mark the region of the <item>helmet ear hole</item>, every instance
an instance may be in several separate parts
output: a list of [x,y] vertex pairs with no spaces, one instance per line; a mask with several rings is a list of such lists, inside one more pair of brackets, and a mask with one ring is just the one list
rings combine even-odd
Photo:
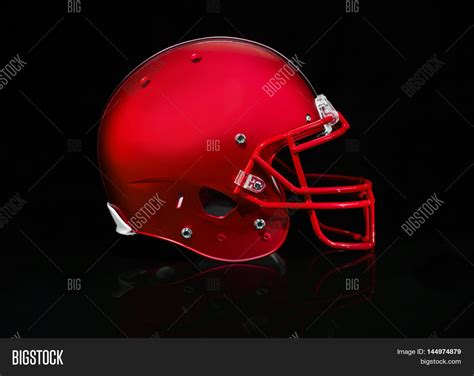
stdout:
[[238,204],[228,196],[221,192],[211,188],[207,187],[201,187],[199,194],[199,199],[202,207],[206,214],[210,216],[219,218],[223,218],[230,214]]

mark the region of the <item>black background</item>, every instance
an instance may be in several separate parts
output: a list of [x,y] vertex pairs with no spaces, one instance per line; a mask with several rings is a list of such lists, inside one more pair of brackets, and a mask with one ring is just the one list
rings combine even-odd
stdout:
[[[472,13],[454,4],[361,2],[358,12],[346,12],[346,2],[236,2],[219,1],[121,2],[82,2],[80,13],[68,13],[68,2],[1,2],[1,67],[18,53],[28,65],[0,91],[1,115],[2,206],[18,191],[27,204],[1,231],[1,283],[0,335],[30,337],[197,336],[288,336],[384,337],[473,336],[466,325],[472,317],[472,199],[472,161],[474,30]],[[306,293],[309,285],[318,280],[318,272],[308,273],[308,265],[322,248],[311,233],[304,214],[293,217],[292,232],[279,254],[287,260],[287,275],[268,277],[272,282],[262,290],[260,278],[244,268],[235,271],[237,277],[224,283],[221,291],[196,293],[196,287],[206,283],[205,276],[194,275],[196,285],[186,282],[166,292],[144,284],[125,299],[112,297],[119,274],[135,268],[153,270],[162,266],[198,269],[203,262],[187,252],[158,240],[139,237],[119,239],[105,206],[105,198],[97,166],[96,139],[101,111],[118,82],[138,64],[161,49],[183,41],[216,34],[252,39],[290,56],[296,55],[305,62],[303,70],[318,93],[324,93],[352,125],[347,137],[360,143],[360,151],[348,151],[342,139],[313,159],[318,169],[372,178],[376,197],[377,267],[374,297],[340,307],[338,283],[333,298],[314,305]],[[434,192],[446,203],[411,238],[401,231],[401,224]],[[434,53],[445,65],[410,99],[400,88]],[[81,278],[81,291],[67,291],[67,278]],[[69,149],[67,144],[80,142],[80,150]],[[279,285],[291,286],[279,291]]]

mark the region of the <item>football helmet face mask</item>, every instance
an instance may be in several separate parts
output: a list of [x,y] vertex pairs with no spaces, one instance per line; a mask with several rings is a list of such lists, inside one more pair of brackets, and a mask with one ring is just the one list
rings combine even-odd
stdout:
[[[99,161],[104,184],[109,200],[107,205],[119,232],[124,235],[143,234],[167,240],[214,259],[234,262],[252,260],[275,252],[286,239],[289,223],[289,209],[307,210],[316,236],[328,247],[349,250],[368,250],[374,247],[374,199],[370,181],[360,178],[305,172],[300,157],[301,153],[339,137],[349,129],[348,123],[323,95],[318,95],[296,65],[272,49],[257,43],[235,38],[219,37],[195,40],[171,47],[155,55],[136,68],[116,89],[104,111],[99,133]],[[322,211],[352,209],[362,212],[364,229],[357,233],[321,223],[318,214]],[[286,163],[278,156],[285,149],[290,153],[290,162]]]

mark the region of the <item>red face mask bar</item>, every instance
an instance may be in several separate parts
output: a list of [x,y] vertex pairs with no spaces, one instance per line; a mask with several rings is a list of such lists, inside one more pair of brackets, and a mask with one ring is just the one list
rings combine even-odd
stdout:
[[[372,184],[369,180],[362,178],[337,175],[304,173],[299,153],[318,146],[342,136],[350,127],[344,117],[334,109],[324,95],[318,95],[316,103],[321,119],[268,139],[259,145],[254,151],[244,170],[239,172],[235,180],[234,194],[238,194],[249,201],[265,208],[282,209],[304,209],[308,211],[313,229],[322,242],[329,247],[348,250],[368,250],[373,248],[375,243],[374,204],[374,197],[372,191]],[[326,225],[320,222],[316,214],[316,210],[331,210],[354,209],[363,209],[365,230],[362,234]],[[304,202],[273,202],[259,198],[244,191],[245,190],[259,195],[265,188],[265,183],[263,179],[251,173],[256,165],[261,168],[286,189],[294,194],[303,196]],[[357,195],[358,199],[350,201],[314,202],[312,196],[323,195],[345,196],[349,194]],[[288,146],[294,166],[294,170],[278,160],[274,155],[285,146]],[[299,187],[292,183],[271,165],[274,160],[296,175]],[[322,231],[346,237],[353,241],[345,242],[331,240]],[[315,182],[328,183],[334,183],[330,186],[312,187],[307,184],[312,178]]]

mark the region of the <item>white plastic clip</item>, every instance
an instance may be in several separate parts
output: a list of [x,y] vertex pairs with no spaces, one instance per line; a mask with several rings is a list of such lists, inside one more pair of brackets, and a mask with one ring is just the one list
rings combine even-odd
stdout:
[[319,114],[320,118],[324,118],[329,116],[333,116],[333,120],[324,126],[325,130],[325,134],[329,134],[332,130],[332,126],[339,122],[339,115],[337,111],[328,100],[325,95],[321,94],[315,98],[315,104]]
[[265,188],[265,183],[262,179],[255,175],[249,174],[245,174],[244,170],[240,170],[236,177],[234,181],[235,184],[254,193],[258,193],[262,192]]
[[111,204],[107,202],[107,207],[116,225],[116,232],[122,235],[123,235],[129,236],[137,234],[133,230],[120,216],[116,210]]

